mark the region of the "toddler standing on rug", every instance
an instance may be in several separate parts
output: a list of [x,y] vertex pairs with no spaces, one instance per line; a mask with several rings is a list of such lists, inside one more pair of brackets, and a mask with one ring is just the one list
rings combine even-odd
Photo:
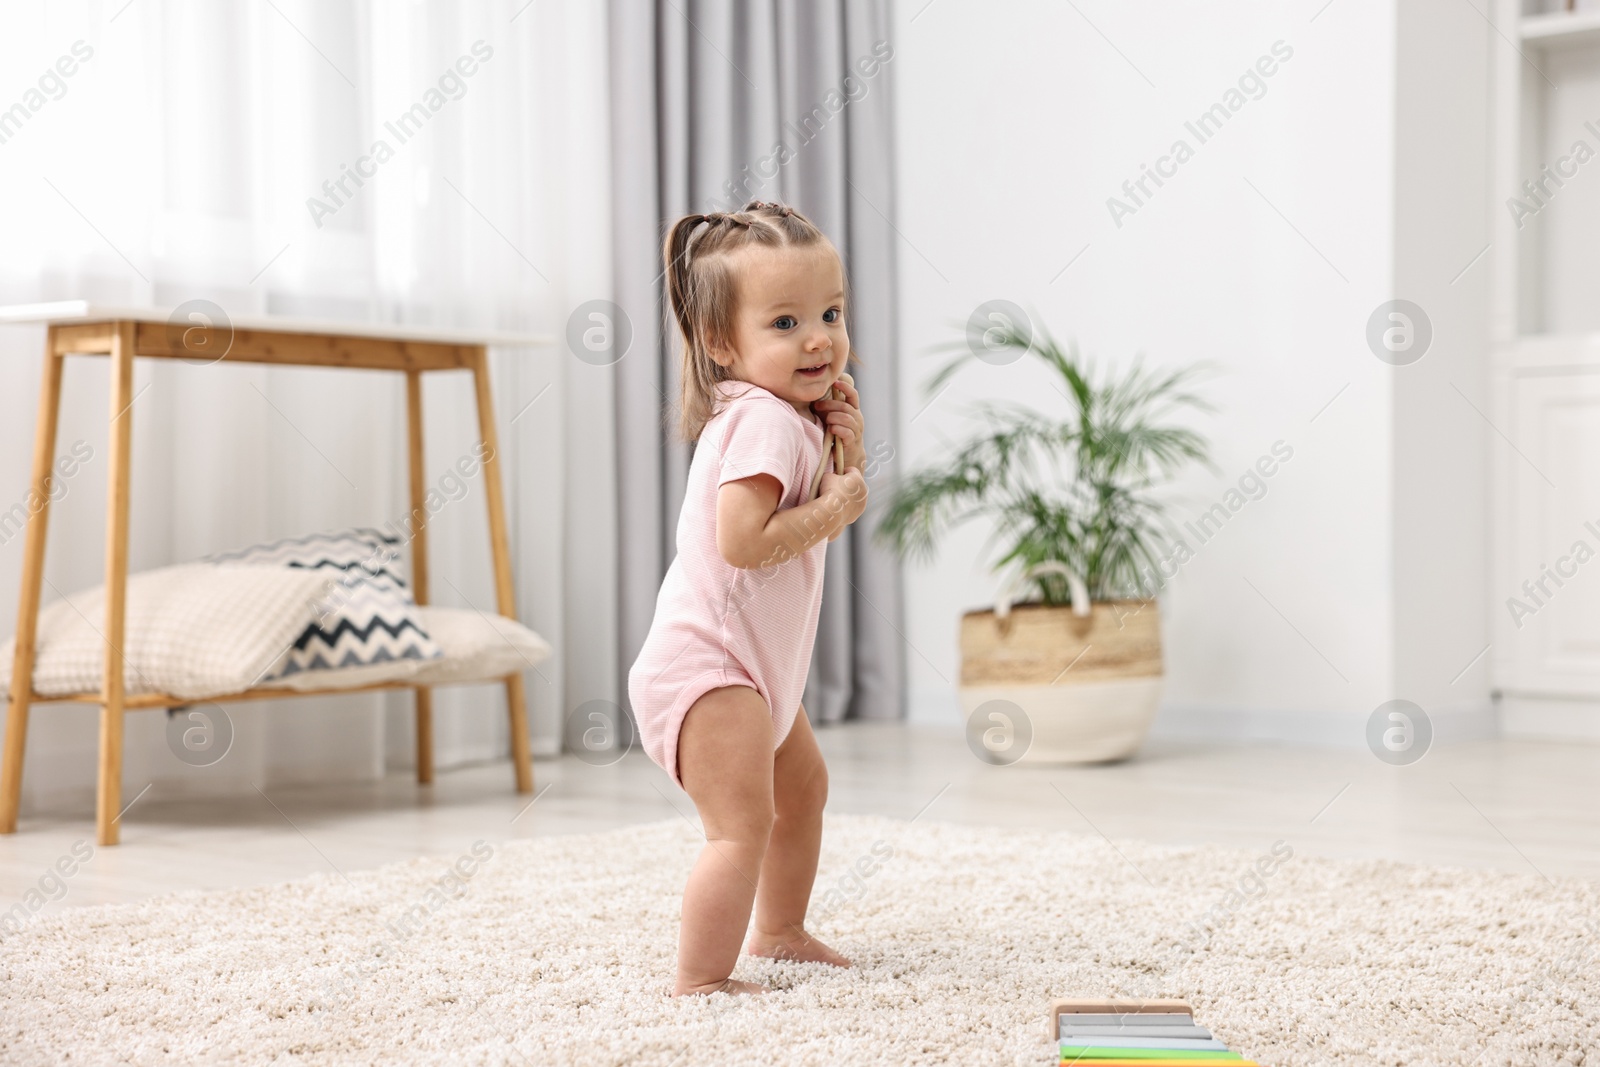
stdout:
[[[828,773],[801,702],[819,615],[826,546],[865,510],[863,422],[854,385],[841,377],[850,359],[843,265],[835,247],[807,217],[785,206],[753,201],[739,212],[686,215],[673,224],[664,248],[668,294],[682,341],[682,406],[678,432],[695,446],[676,534],[676,553],[661,587],[651,628],[629,676],[629,694],[644,750],[692,797],[707,839],[684,888],[675,994],[768,992],[765,986],[730,978],[754,909],[755,927],[745,948],[751,955],[850,966],[849,961],[805,932],[804,921],[818,862]],[[843,445],[844,474],[823,454],[825,428]]]

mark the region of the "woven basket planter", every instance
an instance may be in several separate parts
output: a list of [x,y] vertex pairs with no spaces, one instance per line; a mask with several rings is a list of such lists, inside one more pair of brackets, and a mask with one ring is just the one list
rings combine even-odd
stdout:
[[966,612],[962,617],[960,695],[971,741],[973,728],[995,731],[984,745],[998,763],[1083,763],[1126,759],[1140,747],[1159,707],[1164,682],[1158,606],[1156,600],[1124,599],[1087,604],[1085,596],[1076,607],[1024,604],[1011,609],[1005,596],[995,609]]

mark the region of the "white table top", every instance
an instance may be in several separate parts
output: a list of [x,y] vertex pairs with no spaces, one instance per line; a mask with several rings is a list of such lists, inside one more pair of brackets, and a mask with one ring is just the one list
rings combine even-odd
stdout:
[[[230,316],[227,320],[235,329],[356,336],[432,343],[513,347],[554,345],[555,339],[550,336],[452,328],[323,320],[270,316]],[[105,305],[79,300],[0,306],[0,324],[61,325],[119,320],[164,323],[170,319],[174,309]]]

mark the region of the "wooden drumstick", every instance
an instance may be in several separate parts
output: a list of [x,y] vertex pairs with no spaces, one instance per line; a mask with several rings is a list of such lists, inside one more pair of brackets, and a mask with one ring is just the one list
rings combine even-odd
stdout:
[[[845,472],[843,449],[842,441],[834,436],[834,466],[836,474],[841,475]],[[830,390],[830,395],[832,399],[846,400],[844,393],[835,387]],[[838,380],[843,381],[853,386],[853,378],[846,372],[841,372]]]
[[[817,464],[807,499],[815,499],[818,495],[822,478],[826,470],[829,457],[828,442],[832,441],[832,452],[834,472],[840,475],[844,473],[843,443],[828,429],[824,429],[824,451]],[[830,388],[829,399],[843,400],[847,398],[836,388]],[[848,373],[841,373],[839,379],[853,386],[853,380]]]

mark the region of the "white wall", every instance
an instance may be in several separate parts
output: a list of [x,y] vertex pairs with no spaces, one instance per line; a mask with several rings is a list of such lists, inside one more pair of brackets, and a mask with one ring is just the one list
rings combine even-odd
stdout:
[[[1226,370],[1208,389],[1221,410],[1197,425],[1211,437],[1220,474],[1197,470],[1174,488],[1180,520],[1208,508],[1280,439],[1294,455],[1169,584],[1162,600],[1168,685],[1160,730],[1350,741],[1373,707],[1397,693],[1397,626],[1394,368],[1376,359],[1364,341],[1369,313],[1395,294],[1396,15],[1392,5],[1307,2],[1134,8],[1109,2],[976,4],[957,0],[906,0],[896,6],[903,353],[909,368],[901,396],[908,470],[964,435],[960,411],[973,397],[1003,397],[1066,412],[1037,361],[965,370],[954,387],[922,415],[929,346],[959,337],[959,324],[980,301],[1003,297],[1034,311],[1056,336],[1119,366],[1140,350],[1162,365],[1212,359]],[[971,526],[949,536],[936,563],[908,571],[908,655],[912,721],[957,724],[959,613],[990,604],[996,592],[983,543],[988,530]],[[1183,127],[1217,100],[1278,40],[1294,52],[1205,144]],[[1195,152],[1119,229],[1105,202],[1181,137]],[[1476,488],[1455,488],[1447,517],[1469,541],[1483,536]],[[1439,583],[1464,580],[1481,601],[1481,552],[1469,551]],[[1481,628],[1482,608],[1454,630]],[[1423,546],[1403,540],[1408,562]],[[1413,639],[1420,622],[1400,614]]]
[[1490,188],[1490,48],[1506,48],[1474,8],[1449,0],[1409,0],[1397,8],[1399,64],[1396,97],[1396,293],[1423,306],[1433,324],[1433,345],[1421,361],[1393,370],[1394,562],[1395,695],[1414,701],[1435,717],[1474,717],[1486,707],[1490,682],[1488,574],[1488,448],[1505,446],[1490,427],[1489,365],[1490,215]]

